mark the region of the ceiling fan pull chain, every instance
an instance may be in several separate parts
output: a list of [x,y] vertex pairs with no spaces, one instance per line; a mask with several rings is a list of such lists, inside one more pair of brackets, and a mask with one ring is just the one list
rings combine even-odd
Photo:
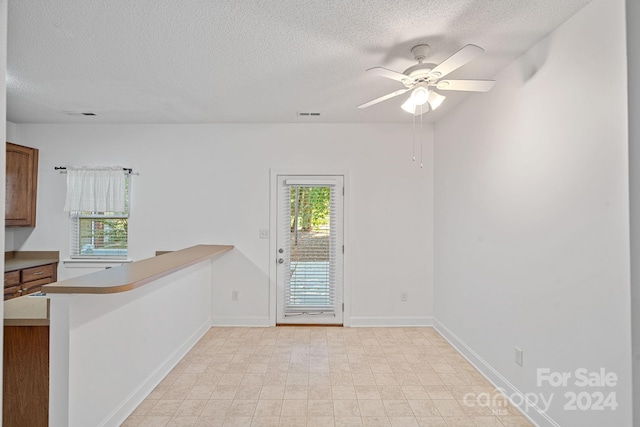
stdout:
[[423,168],[423,141],[424,137],[423,133],[423,115],[422,113],[423,105],[420,105],[421,112],[420,121],[420,168]]
[[415,162],[415,120],[415,114],[412,115],[413,128],[412,149],[412,161]]

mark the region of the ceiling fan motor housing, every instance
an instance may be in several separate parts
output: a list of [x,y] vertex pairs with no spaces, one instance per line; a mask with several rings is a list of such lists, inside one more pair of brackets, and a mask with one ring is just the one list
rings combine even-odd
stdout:
[[427,63],[420,63],[409,67],[402,73],[412,78],[402,82],[405,86],[410,88],[414,86],[418,83],[427,83],[427,84],[435,82],[438,78],[431,74],[431,70],[435,68],[437,64]]

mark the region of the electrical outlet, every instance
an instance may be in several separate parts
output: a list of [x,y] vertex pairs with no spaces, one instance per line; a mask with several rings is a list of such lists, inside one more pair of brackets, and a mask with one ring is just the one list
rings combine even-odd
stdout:
[[517,347],[515,347],[515,363],[520,366],[522,367],[523,365],[523,350]]
[[406,292],[401,292],[400,299],[403,302],[407,302],[408,298],[408,293]]
[[238,291],[234,291],[236,290],[232,291],[232,293],[231,300],[235,302],[239,301],[238,300]]
[[262,240],[263,239],[269,238],[269,230],[267,229],[260,229],[259,232],[259,236]]

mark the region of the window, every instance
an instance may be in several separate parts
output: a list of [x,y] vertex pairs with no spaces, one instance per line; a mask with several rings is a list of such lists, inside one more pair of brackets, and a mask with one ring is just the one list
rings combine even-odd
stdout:
[[128,228],[129,206],[129,175],[125,179],[125,212],[102,212],[80,211],[71,212],[71,240],[70,257],[76,259],[126,259],[128,251]]

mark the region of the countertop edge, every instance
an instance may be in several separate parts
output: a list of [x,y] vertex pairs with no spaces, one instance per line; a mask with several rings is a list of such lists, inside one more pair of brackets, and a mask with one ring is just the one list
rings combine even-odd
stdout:
[[109,294],[125,292],[138,288],[148,283],[208,259],[213,258],[234,249],[234,245],[198,245],[192,247],[108,269],[71,279],[50,284],[43,286],[42,291],[47,294]]

